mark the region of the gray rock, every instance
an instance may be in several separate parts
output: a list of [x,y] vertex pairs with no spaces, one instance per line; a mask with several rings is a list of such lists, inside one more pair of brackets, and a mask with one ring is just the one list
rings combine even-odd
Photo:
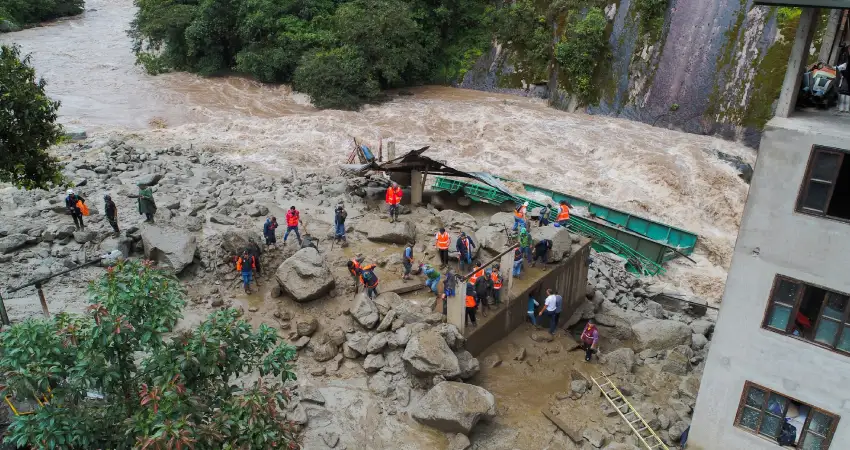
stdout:
[[316,361],[321,362],[328,361],[334,358],[337,354],[337,347],[329,342],[321,343],[312,342],[311,344],[313,352],[313,357]]
[[690,357],[680,352],[674,351],[669,351],[666,359],[662,362],[661,369],[662,371],[676,375],[682,376],[686,375],[690,370]]
[[600,356],[600,361],[608,367],[613,373],[622,374],[626,374],[631,373],[635,363],[635,355],[633,350],[629,348],[620,348],[612,352],[604,354]]
[[444,227],[449,230],[470,232],[475,230],[479,227],[476,219],[467,213],[447,209],[439,212],[437,215]]
[[319,405],[325,405],[325,398],[317,388],[313,386],[305,386],[300,388],[299,389],[299,395],[302,401],[313,403]]
[[236,224],[236,220],[225,215],[221,214],[211,214],[208,220],[212,223],[219,224],[228,226],[232,226]]
[[368,382],[368,386],[370,390],[378,395],[386,397],[392,392],[393,386],[392,380],[391,376],[383,372],[378,372],[370,378]]
[[316,331],[318,327],[318,323],[317,319],[311,317],[302,319],[296,322],[296,331],[299,336],[310,336]]
[[414,224],[406,220],[391,223],[383,220],[368,220],[359,222],[355,227],[356,230],[367,235],[368,240],[375,242],[402,244],[415,241],[416,229]]
[[346,342],[347,338],[346,335],[342,329],[338,327],[333,327],[328,333],[328,337],[331,342],[335,345],[339,346]]
[[288,410],[286,413],[286,419],[292,422],[297,425],[306,425],[309,419],[306,411],[304,407],[299,403],[294,406],[292,410]]
[[344,343],[343,346],[342,350],[342,354],[345,358],[350,359],[354,359],[359,358],[360,354],[352,349],[348,344],[349,343]]
[[658,319],[664,319],[664,308],[658,303],[650,300],[646,302],[646,312],[648,316]]
[[370,339],[369,335],[365,333],[359,331],[347,335],[347,341],[345,345],[360,355],[364,355],[368,354],[367,350],[367,346]]
[[709,321],[700,319],[701,320],[695,320],[690,323],[690,327],[693,333],[703,335],[707,337],[713,332],[714,328],[714,323]]
[[364,370],[368,373],[373,373],[378,371],[383,368],[386,364],[385,357],[381,354],[368,354],[365,359],[363,365]]
[[441,375],[449,379],[458,377],[461,372],[458,360],[439,333],[431,330],[424,330],[412,336],[409,341],[402,356],[410,372],[418,376],[424,376]]
[[534,227],[530,230],[535,243],[545,238],[551,240],[553,244],[548,256],[549,262],[559,262],[569,257],[572,251],[572,237],[566,229],[552,226]]
[[372,354],[379,353],[383,351],[387,344],[388,337],[393,333],[389,332],[382,332],[373,336],[368,342],[366,348],[367,353]]
[[407,326],[403,326],[395,331],[392,335],[389,336],[387,341],[388,347],[392,349],[405,347],[409,341],[411,336],[411,330]]
[[411,395],[411,391],[409,387],[405,385],[397,385],[395,389],[396,394],[395,398],[401,407],[405,407],[409,405]]
[[596,448],[600,448],[604,445],[605,441],[605,436],[600,430],[591,428],[586,428],[582,434],[583,438],[589,442],[592,446]]
[[298,302],[307,302],[324,296],[332,290],[335,285],[334,279],[324,259],[315,248],[309,247],[300,250],[281,264],[276,271],[276,278],[282,290]]
[[535,332],[531,334],[531,339],[537,342],[551,342],[555,339],[552,335],[547,332]]
[[682,434],[688,428],[689,424],[683,421],[678,421],[670,426],[668,432],[670,439],[674,442],[679,442]]
[[340,438],[338,433],[331,431],[324,431],[319,434],[325,444],[330,448],[334,448],[338,445]]
[[396,313],[396,317],[402,320],[407,324],[411,324],[423,322],[427,322],[432,311],[426,308],[417,305],[409,301],[399,297],[398,302],[393,305],[393,309]]
[[148,174],[142,175],[135,179],[134,184],[141,184],[145,186],[153,186],[157,184],[163,178],[162,174]]
[[302,349],[308,345],[312,339],[308,336],[303,336],[294,341],[293,344],[298,350]]
[[708,339],[704,335],[700,334],[692,334],[692,349],[698,350],[703,348],[708,344]]
[[571,383],[571,392],[579,396],[583,395],[587,390],[587,383],[583,380],[573,380]]
[[395,310],[390,310],[383,318],[377,328],[377,331],[382,332],[386,331],[391,329],[392,324],[396,317],[396,314]]
[[453,350],[457,350],[463,347],[465,342],[465,338],[459,331],[454,324],[438,324],[434,329],[443,337],[449,347]]
[[24,234],[12,234],[7,236],[0,239],[0,253],[9,253],[19,249],[27,244],[30,237]]
[[457,358],[460,370],[460,378],[465,380],[470,378],[477,374],[480,370],[480,365],[478,360],[469,352],[465,350],[461,350],[455,353]]
[[144,249],[145,258],[156,262],[161,266],[170,267],[175,273],[179,273],[187,266],[192,263],[197,249],[197,244],[195,236],[179,229],[162,226],[148,225],[142,229],[141,238]]
[[458,433],[448,435],[448,440],[449,444],[447,450],[468,450],[471,446],[470,440],[465,434]]
[[678,345],[690,345],[692,330],[686,325],[680,322],[672,320],[667,320],[649,319],[637,323],[632,326],[632,330],[635,338],[635,350],[640,351],[651,348],[658,350],[664,350],[672,348]]
[[476,244],[492,252],[502,252],[507,246],[508,239],[503,228],[490,225],[486,225],[476,230],[475,235],[478,239]]
[[514,222],[514,216],[512,213],[504,212],[500,212],[495,214],[491,217],[488,224],[497,227],[495,228],[504,229],[506,226],[508,229],[512,229]]
[[363,326],[368,329],[375,327],[379,320],[379,314],[378,309],[374,301],[369,298],[365,293],[361,292],[356,296],[354,305],[350,309],[351,314],[354,319]]
[[380,315],[385,316],[396,306],[402,303],[402,299],[397,293],[393,292],[385,292],[378,295],[374,300],[376,306]]
[[426,395],[422,397],[412,411],[411,416],[419,422],[425,425],[447,433],[461,433],[467,436],[474,426],[482,419],[489,419],[496,416],[495,398],[491,393],[480,387],[468,384],[446,381],[435,385]]
[[101,242],[99,245],[100,253],[106,254],[116,250],[120,251],[124,258],[129,256],[133,244],[132,239],[125,237],[109,237]]

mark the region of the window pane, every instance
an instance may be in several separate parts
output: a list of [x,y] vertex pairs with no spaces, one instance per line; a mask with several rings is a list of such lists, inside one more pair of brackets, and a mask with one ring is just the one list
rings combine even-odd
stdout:
[[817,411],[812,412],[812,417],[808,429],[817,433],[821,435],[828,435],[832,425],[832,418],[827,415]]
[[760,434],[771,437],[778,437],[783,420],[780,418],[769,414],[765,414],[759,431]]
[[785,406],[787,402],[787,399],[775,393],[771,393],[768,402],[768,406],[767,410],[772,413],[779,416],[784,416],[785,410]]
[[817,152],[812,163],[811,178],[833,182],[836,177],[837,172],[839,168],[840,155],[836,153]]
[[840,350],[850,352],[850,324],[845,324],[844,328],[838,343],[836,347]]
[[794,305],[797,294],[800,289],[800,284],[786,279],[779,279],[779,283],[773,295],[772,300],[775,302],[781,302],[790,305]]
[[815,181],[811,181],[808,186],[806,197],[803,202],[803,207],[813,209],[819,211],[824,211],[826,207],[827,199],[831,185],[817,182]]
[[760,409],[763,407],[765,398],[765,391],[762,390],[755,387],[750,387],[746,399],[746,404],[754,407]]
[[834,345],[835,339],[838,333],[840,326],[840,322],[835,321],[823,318],[819,322],[815,338],[816,341],[830,346]]
[[825,439],[811,433],[806,433],[801,449],[804,450],[826,450],[824,443]]
[[774,304],[769,315],[767,326],[784,331],[786,330],[789,320],[792,308],[778,304]]
[[840,294],[829,292],[827,295],[826,304],[824,308],[823,315],[840,320],[843,318],[843,313],[848,301],[848,297]]
[[747,407],[744,407],[741,418],[739,424],[744,427],[752,430],[756,431],[758,424],[759,420],[760,412]]

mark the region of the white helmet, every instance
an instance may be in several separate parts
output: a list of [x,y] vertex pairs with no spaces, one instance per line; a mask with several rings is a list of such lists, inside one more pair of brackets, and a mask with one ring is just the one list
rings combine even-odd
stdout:
[[75,194],[74,190],[72,189],[68,189],[67,192],[68,195],[71,195]]
[[529,202],[527,201],[525,202],[524,202],[523,206],[527,207],[529,206]]

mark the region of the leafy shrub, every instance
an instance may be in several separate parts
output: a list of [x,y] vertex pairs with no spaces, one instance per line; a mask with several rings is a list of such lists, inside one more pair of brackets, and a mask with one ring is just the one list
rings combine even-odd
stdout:
[[594,94],[594,74],[601,61],[608,56],[608,44],[605,38],[605,30],[607,23],[604,13],[600,8],[591,8],[585,17],[575,23],[568,31],[567,35],[556,47],[556,59],[568,76],[568,80],[573,92],[586,104],[595,101]]
[[71,16],[81,14],[84,9],[84,0],[3,0],[3,5],[0,9],[0,20],[7,19],[19,25],[26,25],[54,19],[67,16]]
[[321,51],[305,56],[295,72],[293,83],[294,88],[309,95],[314,105],[319,108],[350,109],[356,109],[361,105],[375,99],[379,93],[378,83],[373,79],[363,56],[354,48],[350,46],[345,46],[327,51]]
[[639,16],[639,32],[641,35],[649,33],[652,38],[657,38],[660,33],[663,26],[664,17],[669,1],[670,0],[634,0],[634,10]]

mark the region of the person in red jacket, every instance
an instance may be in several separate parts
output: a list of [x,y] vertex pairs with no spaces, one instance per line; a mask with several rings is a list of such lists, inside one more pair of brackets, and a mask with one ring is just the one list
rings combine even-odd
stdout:
[[288,236],[291,231],[294,231],[300,246],[302,240],[297,226],[301,223],[300,219],[300,215],[299,211],[294,207],[296,206],[291,206],[289,210],[286,214],[287,229],[284,235],[284,246]]
[[399,205],[401,201],[402,197],[402,190],[397,183],[393,182],[391,186],[387,189],[386,194],[385,200],[388,205],[388,210],[390,217],[390,221],[393,222],[398,220],[399,209]]

